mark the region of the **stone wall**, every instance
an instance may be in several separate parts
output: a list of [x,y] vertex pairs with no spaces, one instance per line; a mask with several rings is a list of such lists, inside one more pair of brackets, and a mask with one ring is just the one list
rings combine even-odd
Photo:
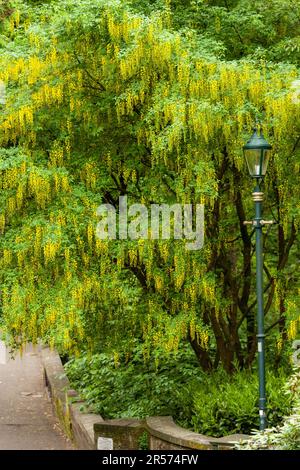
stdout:
[[95,449],[94,424],[104,421],[100,415],[88,413],[84,411],[87,407],[86,402],[81,401],[76,392],[72,390],[59,356],[55,351],[46,348],[41,351],[46,385],[49,391],[55,413],[58,417],[63,428],[68,437],[72,439],[77,448],[81,450],[88,450]]
[[145,420],[131,419],[121,419],[103,420],[101,416],[86,412],[87,406],[85,402],[81,401],[76,391],[72,390],[59,356],[55,351],[46,348],[41,351],[44,368],[45,379],[55,411],[66,433],[79,449],[86,450],[96,449],[101,450],[135,450],[141,448],[141,442],[145,443],[145,436],[150,450],[225,450],[232,449],[236,443],[249,437],[244,435],[233,435],[220,438],[214,438],[189,431],[177,425],[170,416],[161,417],[150,417]]

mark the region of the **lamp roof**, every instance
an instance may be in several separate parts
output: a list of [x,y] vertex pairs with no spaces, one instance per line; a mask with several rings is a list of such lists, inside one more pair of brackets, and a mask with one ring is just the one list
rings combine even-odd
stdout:
[[261,149],[270,150],[272,147],[263,136],[262,131],[261,131],[259,135],[258,132],[257,128],[254,128],[254,133],[244,146],[244,150],[257,150]]

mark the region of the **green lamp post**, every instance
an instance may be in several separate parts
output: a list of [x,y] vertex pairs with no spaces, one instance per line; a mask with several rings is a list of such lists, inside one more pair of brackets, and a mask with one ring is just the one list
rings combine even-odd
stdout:
[[259,134],[256,127],[252,136],[243,148],[250,176],[256,180],[256,186],[252,194],[255,207],[255,218],[251,221],[245,221],[244,224],[250,224],[255,228],[256,238],[256,281],[257,303],[257,332],[258,354],[259,386],[259,414],[260,430],[264,430],[267,426],[266,409],[266,391],[265,368],[265,341],[264,318],[263,289],[263,256],[262,233],[262,227],[267,224],[272,224],[274,221],[266,221],[262,219],[262,209],[263,193],[260,188],[261,182],[266,174],[271,147],[264,137],[261,131]]

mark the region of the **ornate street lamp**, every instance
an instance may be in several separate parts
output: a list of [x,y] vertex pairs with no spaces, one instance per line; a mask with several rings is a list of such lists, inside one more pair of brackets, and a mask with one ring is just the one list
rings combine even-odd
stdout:
[[267,142],[262,133],[255,128],[252,136],[243,148],[245,157],[250,175],[252,178],[256,179],[256,187],[252,194],[255,205],[255,218],[251,221],[245,221],[244,224],[250,224],[255,227],[256,237],[256,281],[257,303],[257,331],[258,353],[259,385],[259,413],[260,429],[263,430],[267,427],[266,408],[265,358],[265,342],[264,319],[263,288],[263,256],[262,233],[262,226],[274,223],[272,220],[266,221],[262,219],[262,209],[263,193],[260,188],[260,184],[266,173],[271,149],[271,145]]

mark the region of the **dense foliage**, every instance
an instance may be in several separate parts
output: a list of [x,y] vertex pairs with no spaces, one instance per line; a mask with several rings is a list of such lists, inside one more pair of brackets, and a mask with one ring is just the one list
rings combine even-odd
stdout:
[[297,368],[288,383],[288,388],[285,395],[287,399],[291,400],[293,407],[292,412],[289,416],[285,417],[284,421],[281,425],[274,427],[270,427],[263,432],[256,432],[254,436],[248,441],[236,447],[241,450],[300,450],[300,375],[299,368]]
[[[143,417],[161,415],[172,415],[178,424],[203,434],[218,437],[235,433],[249,434],[258,427],[257,398],[258,379],[256,373],[238,372],[229,380],[224,370],[219,370],[211,374],[199,373],[196,359],[189,350],[182,351],[157,366],[152,363],[144,363],[140,347],[137,347],[131,360],[127,365],[123,363],[115,364],[114,357],[104,353],[72,360],[65,366],[70,380],[75,389],[79,391],[82,398],[86,400],[91,409],[106,418]],[[287,375],[270,373],[267,378],[268,390],[268,418],[270,426],[278,425],[291,410],[291,400],[282,392]]]
[[65,366],[69,378],[72,384],[92,409],[106,418],[135,417],[142,417],[158,415],[171,415],[183,422],[187,423],[191,414],[192,398],[189,387],[194,384],[199,386],[203,378],[199,371],[196,359],[190,350],[182,351],[175,357],[171,357],[158,366],[151,362],[144,363],[141,347],[136,347],[129,363],[123,361],[116,363],[115,358],[111,355],[103,353],[96,354],[91,357],[86,356],[70,360]]
[[[265,311],[268,332],[276,331],[268,341],[280,351],[297,333],[299,314],[297,310],[299,246],[299,143],[300,121],[299,107],[292,84],[298,78],[297,55],[283,56],[285,37],[293,42],[299,33],[297,23],[287,6],[295,1],[273,1],[268,14],[264,2],[190,2],[191,8],[186,7],[186,2],[127,2],[101,0],[30,2],[16,1],[4,2],[5,12],[2,16],[0,80],[6,83],[6,105],[2,104],[0,120],[0,240],[1,324],[17,344],[42,339],[70,354],[86,350],[100,352],[109,349],[130,359],[137,339],[142,343],[145,359],[153,353],[158,357],[177,350],[180,343],[190,343],[203,370],[216,368],[220,361],[227,372],[253,364],[256,349],[253,241],[251,232],[242,221],[252,216],[251,186],[243,160],[241,149],[255,119],[261,119],[264,132],[273,145],[273,155],[265,185],[267,215],[273,214],[278,223],[265,236]],[[127,193],[130,203],[204,203],[206,229],[204,250],[186,252],[184,240],[101,241],[95,237],[96,209],[101,201],[118,205],[118,197]],[[232,30],[236,24],[242,40]],[[286,4],[286,14],[282,16],[282,3]]]
[[[259,59],[293,63],[299,66],[300,56],[300,32],[299,28],[300,12],[300,3],[296,0],[256,0],[252,1],[246,0],[172,0],[167,3],[172,10],[175,27],[182,29],[184,33],[191,35],[191,31],[197,34],[202,43],[206,43],[208,47],[221,57],[230,60],[245,57],[249,59]],[[166,3],[162,0],[146,1],[134,0],[130,2],[140,11],[145,11],[149,12],[162,7]]]
[[[198,388],[193,390],[194,397],[189,426],[195,431],[208,435],[219,437],[229,434],[241,433],[250,435],[253,431],[259,427],[259,420],[257,411],[258,405],[257,391],[258,389],[258,377],[256,371],[253,375],[247,371],[237,372],[232,378],[228,379],[223,371],[219,371],[211,376],[206,377]],[[286,375],[282,373],[276,374],[272,372],[268,371],[267,376],[267,388],[268,406],[267,417],[269,426],[275,426],[280,424],[285,416],[289,415],[291,411],[291,400],[282,392],[286,381]]]

